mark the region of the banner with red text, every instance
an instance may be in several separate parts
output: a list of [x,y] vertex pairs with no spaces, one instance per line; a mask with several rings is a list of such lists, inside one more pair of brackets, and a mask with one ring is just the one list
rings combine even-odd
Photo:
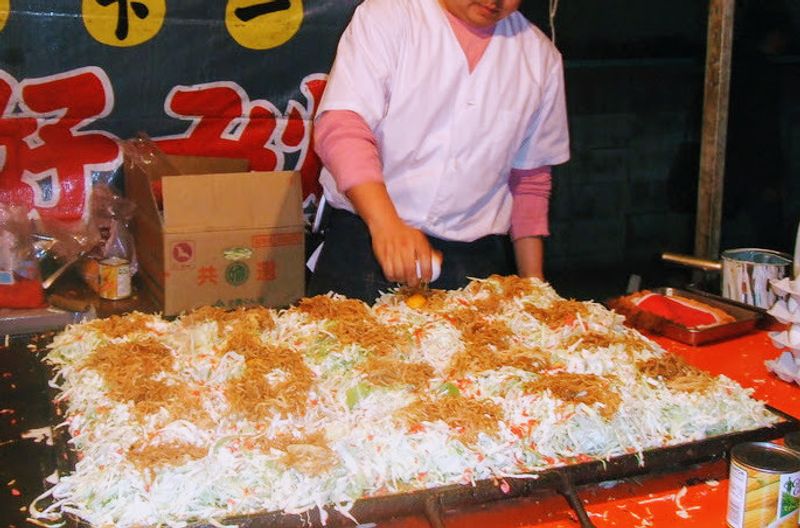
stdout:
[[35,207],[42,216],[74,220],[85,216],[89,189],[95,181],[116,181],[123,158],[118,141],[146,133],[167,153],[242,158],[249,159],[252,170],[299,170],[302,174],[304,195],[317,194],[319,163],[311,148],[311,123],[322,94],[339,37],[360,0],[220,0],[214,3],[195,0],[0,0],[0,200]]

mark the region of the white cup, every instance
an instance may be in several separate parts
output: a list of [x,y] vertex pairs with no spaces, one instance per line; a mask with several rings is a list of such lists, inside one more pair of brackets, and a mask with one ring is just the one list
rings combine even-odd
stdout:
[[[441,273],[441,267],[442,259],[441,254],[437,252],[433,252],[431,255],[431,278],[430,282],[437,280]],[[416,272],[418,278],[422,278],[422,273],[420,263],[417,259],[416,266]]]

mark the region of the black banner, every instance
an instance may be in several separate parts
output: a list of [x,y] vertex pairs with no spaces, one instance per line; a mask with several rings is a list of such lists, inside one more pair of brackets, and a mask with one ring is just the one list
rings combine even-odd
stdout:
[[359,1],[235,0],[208,2],[181,0],[0,0],[0,177],[0,200],[27,203],[45,216],[72,219],[83,217],[90,183],[117,172],[123,158],[117,141],[145,132],[167,153],[246,158],[254,170],[301,170],[305,195],[315,192],[319,163],[310,148],[311,123],[341,34]]

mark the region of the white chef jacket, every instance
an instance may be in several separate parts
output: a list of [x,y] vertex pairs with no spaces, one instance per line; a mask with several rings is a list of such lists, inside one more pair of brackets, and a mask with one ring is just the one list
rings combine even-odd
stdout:
[[[510,226],[512,199],[507,180],[511,168],[527,169],[562,163],[570,157],[561,56],[549,39],[517,11],[499,22],[481,59],[472,72],[442,7],[434,0],[365,0],[356,10],[341,39],[318,114],[331,110],[350,110],[359,114],[372,129],[378,144],[386,187],[401,219],[433,236],[450,240],[471,241],[486,235],[507,233]],[[324,167],[319,178],[330,205],[354,212],[351,202],[338,190],[331,174]]]

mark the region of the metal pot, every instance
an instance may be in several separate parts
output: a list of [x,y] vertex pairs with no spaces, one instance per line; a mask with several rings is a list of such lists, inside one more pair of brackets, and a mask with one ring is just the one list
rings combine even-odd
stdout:
[[778,298],[770,289],[770,280],[783,278],[791,273],[792,259],[788,254],[772,250],[752,248],[726,249],[721,256],[721,261],[715,261],[692,256],[670,253],[662,253],[662,260],[708,271],[721,271],[721,292],[723,297],[742,303],[761,308],[770,308]]

